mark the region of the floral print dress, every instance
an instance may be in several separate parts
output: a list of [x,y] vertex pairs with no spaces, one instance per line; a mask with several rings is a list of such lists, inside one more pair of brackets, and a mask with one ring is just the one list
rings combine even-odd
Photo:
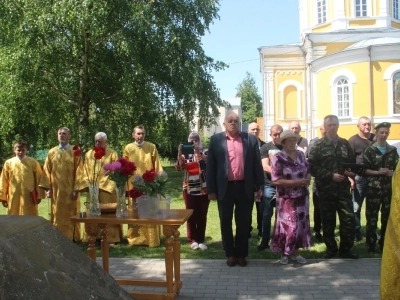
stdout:
[[[276,193],[276,217],[271,245],[272,252],[278,252],[284,255],[293,255],[295,250],[301,248],[307,249],[310,248],[310,240],[309,201],[307,187],[292,187],[278,186]],[[293,180],[306,179],[310,172],[303,152],[296,150],[297,157],[296,162],[291,158],[283,150],[271,158],[271,167],[272,171],[271,176],[273,182],[280,179]]]

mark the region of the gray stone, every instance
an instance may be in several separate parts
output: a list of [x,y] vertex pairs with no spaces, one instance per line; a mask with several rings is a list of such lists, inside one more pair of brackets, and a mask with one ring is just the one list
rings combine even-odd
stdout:
[[133,299],[121,286],[97,264],[93,261],[78,247],[45,219],[41,217],[15,216],[0,216],[0,300],[31,299],[54,299],[58,300],[69,299],[78,300],[99,299]]

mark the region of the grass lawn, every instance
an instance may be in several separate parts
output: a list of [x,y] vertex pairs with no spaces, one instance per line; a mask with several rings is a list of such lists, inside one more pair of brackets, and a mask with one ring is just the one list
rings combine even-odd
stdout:
[[[211,201],[208,214],[208,218],[206,234],[206,243],[209,249],[205,251],[198,250],[193,252],[186,241],[186,224],[180,228],[181,254],[181,258],[200,259],[223,259],[225,256],[222,247],[217,206],[216,201]],[[154,258],[160,258],[164,257],[164,247],[150,248],[146,246],[137,246],[131,247],[124,241],[119,244],[110,248],[110,257]],[[181,186],[182,184],[183,173],[177,171],[171,166],[165,166],[165,170],[168,174],[171,182],[168,186],[166,194],[171,195],[173,199],[171,206],[174,209],[180,209],[185,208],[182,196]],[[249,259],[278,259],[280,255],[267,250],[261,252],[257,251],[258,239],[257,235],[256,212],[254,207],[253,216],[253,229],[252,236],[249,240]],[[300,250],[300,254],[306,258],[313,259],[320,258],[325,250],[325,245],[322,243],[317,243],[313,236],[312,241],[312,248],[308,250]],[[371,254],[366,251],[365,239],[354,244],[353,251],[364,258],[369,257],[379,258],[381,254]],[[49,200],[45,198],[39,206],[39,215],[49,220]],[[362,231],[364,237],[365,235],[365,213],[363,210],[362,215]],[[311,229],[313,225],[313,210],[312,201],[310,201],[310,207]],[[88,244],[83,243],[77,243],[85,252]],[[6,210],[2,206],[0,209],[0,215],[6,214]],[[81,202],[85,202],[86,197],[82,195]],[[164,245],[164,238],[162,238],[161,245]],[[127,227],[125,224],[124,230],[126,234]],[[100,256],[100,250],[97,255]],[[337,236],[339,234],[337,229]]]

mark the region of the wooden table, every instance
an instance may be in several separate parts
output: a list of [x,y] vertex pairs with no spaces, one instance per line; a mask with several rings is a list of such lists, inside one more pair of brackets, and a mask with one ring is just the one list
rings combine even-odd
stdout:
[[181,225],[185,223],[192,214],[194,210],[178,209],[172,209],[164,212],[165,218],[155,219],[139,219],[136,211],[129,211],[128,218],[116,218],[115,213],[109,214],[103,214],[100,216],[89,216],[82,218],[78,216],[72,217],[71,220],[76,223],[84,223],[89,239],[88,255],[96,262],[96,250],[95,245],[97,229],[97,224],[101,229],[101,237],[102,235],[101,247],[104,271],[109,272],[109,244],[107,240],[107,225],[124,224],[144,224],[163,225],[163,233],[166,237],[165,246],[165,254],[166,280],[145,280],[123,279],[115,279],[121,285],[167,287],[167,294],[144,292],[132,292],[129,294],[138,299],[155,299],[171,300],[178,296],[183,283],[180,279],[180,244],[179,239],[180,233],[178,230]]

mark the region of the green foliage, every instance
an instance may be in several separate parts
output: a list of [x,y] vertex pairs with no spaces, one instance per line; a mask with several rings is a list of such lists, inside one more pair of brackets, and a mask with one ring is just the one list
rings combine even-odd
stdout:
[[246,72],[246,78],[237,86],[237,90],[236,97],[241,97],[242,121],[245,124],[249,124],[257,121],[257,117],[262,117],[262,102],[261,104],[262,97],[258,94],[258,90],[255,84],[255,80],[249,72]]
[[207,56],[202,49],[201,39],[214,19],[218,18],[218,0],[166,1],[155,0],[151,1],[63,0],[2,0],[0,4],[0,102],[2,106],[0,113],[0,149],[10,149],[12,141],[19,135],[24,138],[37,149],[45,149],[54,146],[56,129],[64,125],[71,129],[73,136],[71,143],[79,143],[88,149],[93,143],[94,134],[99,131],[106,131],[112,147],[118,150],[131,141],[132,128],[139,124],[145,125],[148,132],[147,140],[159,143],[162,155],[171,156],[178,143],[180,134],[187,131],[195,113],[204,124],[211,124],[218,113],[218,107],[223,104],[210,72],[223,69],[226,65]]

